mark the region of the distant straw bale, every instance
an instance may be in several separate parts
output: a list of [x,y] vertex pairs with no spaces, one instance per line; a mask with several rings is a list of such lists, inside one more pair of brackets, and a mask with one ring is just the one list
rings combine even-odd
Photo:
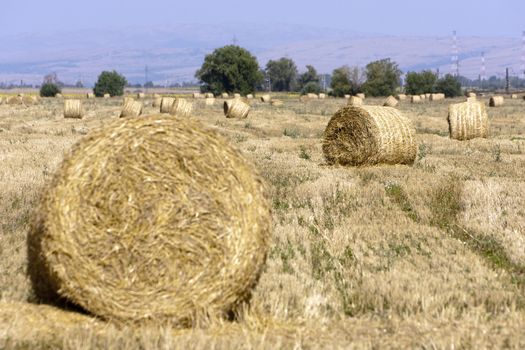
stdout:
[[425,93],[425,99],[429,100],[430,99],[432,94],[430,93]]
[[224,113],[227,118],[237,118],[242,119],[247,118],[250,110],[250,106],[241,100],[239,99],[226,100],[223,105]]
[[169,112],[171,114],[182,118],[186,118],[190,117],[193,109],[193,104],[187,100],[183,98],[176,98],[174,102],[172,103],[171,108]]
[[172,106],[175,101],[175,98],[169,97],[164,97],[161,99],[160,108],[160,112],[163,113],[170,113]]
[[421,97],[416,95],[417,96],[411,96],[411,103],[418,103],[422,102]]
[[143,102],[139,101],[136,101],[132,99],[128,99],[124,101],[124,102],[120,116],[120,118],[137,117],[138,117],[142,114],[143,110]]
[[233,97],[236,98],[241,98],[241,95],[238,93],[234,93]]
[[363,100],[359,97],[355,96],[351,96],[348,101],[348,106],[359,106],[363,105]]
[[87,99],[93,99],[95,98],[95,94],[93,93],[87,93],[86,96]]
[[204,97],[202,94],[198,93],[193,93],[193,98],[196,99],[200,99]]
[[385,101],[383,105],[383,106],[392,107],[396,107],[398,104],[398,100],[392,96],[389,96]]
[[55,98],[59,98],[59,99],[63,98],[63,95],[61,93],[57,93],[55,96]]
[[518,95],[516,94],[511,94],[511,99],[518,99]]
[[204,98],[213,98],[215,97],[213,93],[205,93],[204,96]]
[[354,96],[356,96],[363,100],[365,99],[365,94],[363,93],[358,93]]
[[222,98],[224,99],[229,98],[229,94],[225,92],[224,91],[221,95]]
[[407,99],[407,96],[404,94],[399,94],[398,93],[397,98],[399,101],[403,101]]
[[206,98],[205,101],[205,105],[212,106],[213,106],[215,102],[215,98],[211,97],[213,98]]
[[502,96],[494,96],[490,98],[489,102],[489,106],[492,107],[498,107],[504,105],[504,97]]
[[24,95],[23,97],[22,95],[22,100],[23,104],[27,106],[36,104],[38,101],[36,97],[34,96],[28,95]]
[[461,140],[468,140],[476,138],[487,138],[489,131],[489,122],[484,103],[479,102],[472,98],[470,98],[467,102],[449,105],[449,111],[448,120],[450,136],[452,139]]
[[271,100],[271,96],[268,94],[264,94],[266,95],[262,95],[260,98],[261,102],[269,103]]
[[77,99],[69,99],[64,101],[64,118],[74,118],[81,119],[84,115],[84,111],[83,109],[81,100]]
[[254,95],[253,94],[250,94],[246,95],[246,98],[250,100],[253,99],[254,99]]
[[441,93],[432,93],[434,94],[430,94],[430,101],[440,101],[445,99],[445,94]]
[[108,99],[112,96],[108,93],[107,93],[103,95],[104,100],[105,99]]
[[347,94],[345,94],[344,97],[346,99],[350,99],[351,97],[351,95]]
[[419,95],[419,96],[421,100],[426,100],[427,96],[426,98],[426,94],[423,94]]
[[21,97],[17,96],[12,96],[8,98],[7,98],[6,102],[7,104],[12,106],[17,105],[23,105],[23,101]]
[[326,94],[324,93],[320,93],[319,95],[319,99],[326,99]]
[[390,107],[368,106],[361,107],[345,107],[336,112],[329,122],[324,133],[323,150],[325,158],[328,164],[334,164],[355,166],[381,164],[413,164],[417,151],[415,130],[409,119],[404,117],[399,110]]
[[306,96],[310,99],[317,99],[320,97],[317,94],[313,93],[308,93]]
[[470,93],[467,93],[467,97],[476,97],[476,93],[472,92],[468,92]]
[[42,196],[28,236],[28,269],[36,295],[45,300],[60,296],[101,318],[128,323],[148,321],[167,322],[177,325],[191,326],[202,316],[226,316],[249,298],[262,270],[270,242],[271,214],[265,187],[253,164],[245,159],[240,152],[232,148],[227,140],[199,123],[187,119],[163,115],[155,115],[139,118],[121,119],[87,135],[70,150]]

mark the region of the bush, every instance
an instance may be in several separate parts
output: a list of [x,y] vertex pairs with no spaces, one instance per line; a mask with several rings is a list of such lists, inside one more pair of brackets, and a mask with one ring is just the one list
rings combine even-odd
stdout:
[[318,94],[320,93],[322,89],[321,88],[317,82],[311,81],[312,82],[308,82],[302,89],[300,94],[305,95],[309,93],[313,93]]
[[419,73],[415,72],[411,72],[407,73],[406,80],[405,90],[407,94],[414,95],[421,95],[421,94],[434,92],[437,79],[436,75],[430,71],[424,71]]
[[366,72],[367,80],[363,86],[363,89],[366,94],[370,96],[385,96],[394,95],[399,85],[401,73],[396,62],[389,60],[389,58],[369,63],[366,67]]
[[445,77],[439,80],[436,85],[435,91],[441,93],[445,94],[446,97],[456,97],[462,95],[461,89],[461,85],[457,78],[451,75],[452,74],[447,74]]
[[[316,70],[313,66],[309,65],[306,66],[307,70],[307,71],[299,76],[298,83],[299,90],[303,92],[305,89],[306,85],[312,82],[318,84],[319,82],[319,78],[318,74]],[[316,92],[314,91],[309,91],[305,93]]]
[[55,84],[51,83],[46,83],[42,85],[40,89],[40,96],[43,97],[54,97],[58,94],[61,93],[61,89]]
[[106,94],[110,94],[112,96],[122,96],[124,93],[124,88],[127,84],[127,79],[116,71],[108,72],[110,71],[103,71],[99,76],[97,81],[93,90],[95,95],[98,97],[102,97]]
[[217,95],[224,92],[231,93],[237,92],[246,95],[254,92],[257,86],[261,85],[263,78],[257,60],[248,50],[234,45],[230,45],[218,49],[206,56],[202,67],[195,73],[195,77],[202,83],[201,92],[211,92]]

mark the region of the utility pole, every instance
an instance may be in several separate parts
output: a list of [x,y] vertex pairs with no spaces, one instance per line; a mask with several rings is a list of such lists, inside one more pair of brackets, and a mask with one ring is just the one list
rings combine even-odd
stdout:
[[451,71],[452,75],[457,76],[455,77],[459,76],[459,52],[457,40],[457,33],[455,29],[453,32],[452,44]]
[[145,69],[145,78],[144,87],[146,95],[148,93],[148,89],[147,85],[148,81],[148,67],[146,64]]
[[506,68],[506,88],[505,88],[507,95],[509,92],[510,87],[509,72],[509,68]]

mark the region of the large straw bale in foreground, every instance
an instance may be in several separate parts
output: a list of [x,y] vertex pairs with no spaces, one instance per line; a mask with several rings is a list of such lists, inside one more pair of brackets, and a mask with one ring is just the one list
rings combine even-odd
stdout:
[[405,118],[398,110],[390,107],[368,106],[362,107],[345,107],[336,112],[329,122],[324,133],[323,150],[327,164],[350,165],[354,166],[384,163],[389,164],[413,164],[417,151],[415,136],[415,131],[409,119]]
[[247,118],[251,107],[246,103],[240,99],[234,99],[232,100],[228,100],[224,102],[223,107],[224,111],[224,115],[228,118],[237,118],[242,119]]
[[468,140],[476,138],[484,138],[488,137],[489,127],[489,121],[485,106],[482,102],[477,102],[474,98],[470,98],[467,102],[449,105],[449,113],[448,118],[450,137],[457,140]]
[[136,101],[132,99],[125,99],[122,110],[120,116],[120,118],[134,117],[137,117],[141,115],[143,111],[143,102],[139,101]]
[[222,137],[198,123],[187,119],[162,115],[121,119],[85,137],[76,144],[65,158],[42,197],[28,239],[29,271],[35,291],[41,298],[50,299],[56,293],[99,317],[123,321],[164,320],[187,326],[200,315],[224,315],[247,299],[261,272],[270,240],[271,217],[263,183],[250,163]]
[[64,101],[64,118],[74,118],[81,119],[84,115],[84,111],[83,109],[81,100],[77,99],[70,99]]
[[493,96],[495,97],[491,97],[489,101],[489,106],[492,107],[498,107],[504,105],[504,97],[502,96]]
[[172,103],[171,108],[169,112],[170,114],[178,116],[184,118],[190,117],[193,109],[193,104],[187,100],[183,98],[176,98],[174,102]]
[[392,96],[389,96],[385,101],[383,105],[383,106],[392,107],[396,107],[398,104],[398,100]]

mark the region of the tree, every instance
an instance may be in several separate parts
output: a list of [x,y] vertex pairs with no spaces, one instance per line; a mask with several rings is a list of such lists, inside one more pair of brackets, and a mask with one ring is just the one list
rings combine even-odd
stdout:
[[434,92],[435,86],[437,80],[437,76],[433,72],[429,71],[424,71],[419,73],[415,72],[411,72],[407,73],[405,87],[406,93],[413,95],[417,95]]
[[342,97],[347,94],[356,94],[360,89],[363,78],[362,70],[357,67],[353,67],[351,68],[345,65],[334,70],[332,74],[332,79],[330,85],[332,89],[332,95],[339,97]]
[[319,94],[322,90],[319,84],[320,83],[318,83],[314,81],[309,81],[301,90],[301,94],[304,95],[311,93]]
[[461,85],[457,78],[451,75],[452,74],[447,74],[444,78],[440,79],[436,84],[435,92],[444,93],[446,97],[454,97],[462,95],[461,90]]
[[40,96],[43,97],[54,97],[59,93],[61,93],[61,90],[57,84],[51,83],[45,83],[41,86],[40,91]]
[[363,86],[363,89],[366,94],[372,96],[386,96],[395,94],[396,90],[399,85],[400,77],[402,72],[398,69],[398,64],[388,58],[382,60],[371,62],[366,67],[366,72],[367,80]]
[[297,74],[298,74],[296,65],[295,65],[294,61],[288,58],[282,58],[278,60],[270,60],[266,65],[266,74],[270,80],[271,86],[273,91],[290,91],[294,90],[296,82]]
[[215,50],[211,54],[207,55],[201,68],[195,73],[195,77],[201,82],[201,92],[211,92],[215,94],[219,94],[224,92],[233,93],[249,94],[254,92],[257,86],[261,84],[263,77],[259,70],[259,66],[256,58],[247,50],[235,45],[229,45]]
[[[304,93],[305,87],[308,83],[310,87],[312,87],[316,84],[319,88],[320,91],[319,82],[319,78],[318,74],[316,70],[313,66],[309,65],[306,66],[307,70],[307,71],[299,76],[298,81],[298,87],[301,92]],[[314,84],[309,84],[313,82]]]
[[110,94],[112,96],[122,96],[124,93],[124,88],[127,84],[127,79],[116,71],[108,72],[110,71],[103,71],[99,76],[93,90],[95,95],[98,97],[102,97],[106,94]]

